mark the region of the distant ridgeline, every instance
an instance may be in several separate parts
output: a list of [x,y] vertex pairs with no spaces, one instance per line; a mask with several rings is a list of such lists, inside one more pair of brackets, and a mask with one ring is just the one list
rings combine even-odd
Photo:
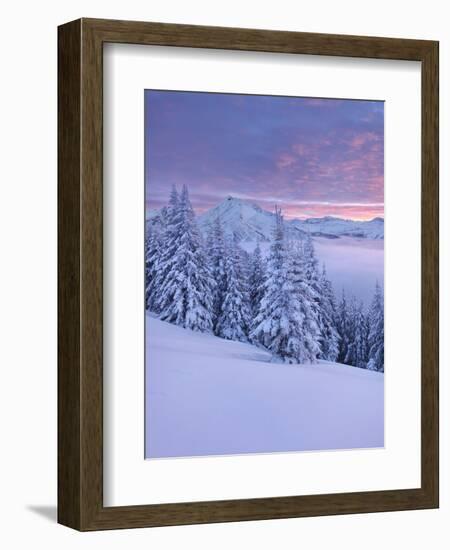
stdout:
[[[347,236],[383,239],[384,223],[380,217],[365,223],[329,218],[285,222],[279,208],[271,214],[254,205],[230,197],[197,219],[189,199],[188,189],[184,186],[179,194],[174,186],[167,206],[152,214],[147,224],[146,243],[146,308],[162,320],[196,331],[212,333],[222,338],[253,343],[270,351],[275,362],[296,363],[314,363],[321,359],[384,372],[384,304],[382,288],[376,283],[372,302],[367,311],[354,297],[343,294],[338,304],[325,268],[319,270],[311,234],[336,238]],[[242,249],[238,242],[251,240],[259,242],[252,254]],[[262,257],[259,241],[270,242],[269,255]]]
[[[262,209],[258,205],[230,196],[218,205],[198,216],[197,221],[200,231],[206,236],[211,226],[217,218],[220,218],[225,235],[236,235],[240,241],[267,242],[271,241],[276,222],[276,214]],[[335,239],[342,237],[351,237],[365,239],[384,239],[384,219],[379,217],[373,219],[369,221],[359,221],[343,219],[330,216],[319,218],[309,218],[304,220],[296,219],[285,221],[285,231],[287,238],[296,240],[308,234],[314,237],[321,237]],[[150,225],[161,212],[154,210],[148,213],[148,221]]]

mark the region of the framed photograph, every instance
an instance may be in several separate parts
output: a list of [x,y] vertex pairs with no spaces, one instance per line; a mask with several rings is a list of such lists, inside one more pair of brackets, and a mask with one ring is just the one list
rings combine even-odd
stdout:
[[89,19],[79,19],[58,29],[58,253],[59,257],[58,396],[58,522],[81,531],[432,508],[438,506],[438,43],[434,41],[316,34]]

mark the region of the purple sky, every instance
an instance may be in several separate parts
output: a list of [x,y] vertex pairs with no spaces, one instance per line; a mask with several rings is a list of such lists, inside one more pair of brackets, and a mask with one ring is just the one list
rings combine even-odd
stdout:
[[230,195],[249,200],[270,211],[278,204],[287,218],[329,215],[357,219],[368,219],[384,215],[384,103],[375,101],[335,100],[286,97],[145,90],[145,131],[146,135],[145,168],[147,209],[159,208],[167,202],[171,186],[187,184],[194,209],[200,213],[214,206]]

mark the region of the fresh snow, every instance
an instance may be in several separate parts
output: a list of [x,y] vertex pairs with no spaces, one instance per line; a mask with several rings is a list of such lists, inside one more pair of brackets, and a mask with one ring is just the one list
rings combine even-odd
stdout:
[[321,361],[312,365],[293,365],[272,363],[270,353],[249,344],[222,339],[209,334],[195,332],[162,321],[147,313],[146,320],[146,458],[200,456],[382,447],[384,443],[384,411],[383,374],[340,364]]

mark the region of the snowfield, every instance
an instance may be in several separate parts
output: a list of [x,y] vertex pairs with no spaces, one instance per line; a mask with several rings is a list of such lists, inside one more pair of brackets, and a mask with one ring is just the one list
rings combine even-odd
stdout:
[[167,323],[146,314],[146,458],[178,457],[383,447],[384,443],[384,374],[335,363],[321,362],[315,365],[284,365],[270,362],[270,354],[250,344],[224,340],[213,335],[195,332]]

